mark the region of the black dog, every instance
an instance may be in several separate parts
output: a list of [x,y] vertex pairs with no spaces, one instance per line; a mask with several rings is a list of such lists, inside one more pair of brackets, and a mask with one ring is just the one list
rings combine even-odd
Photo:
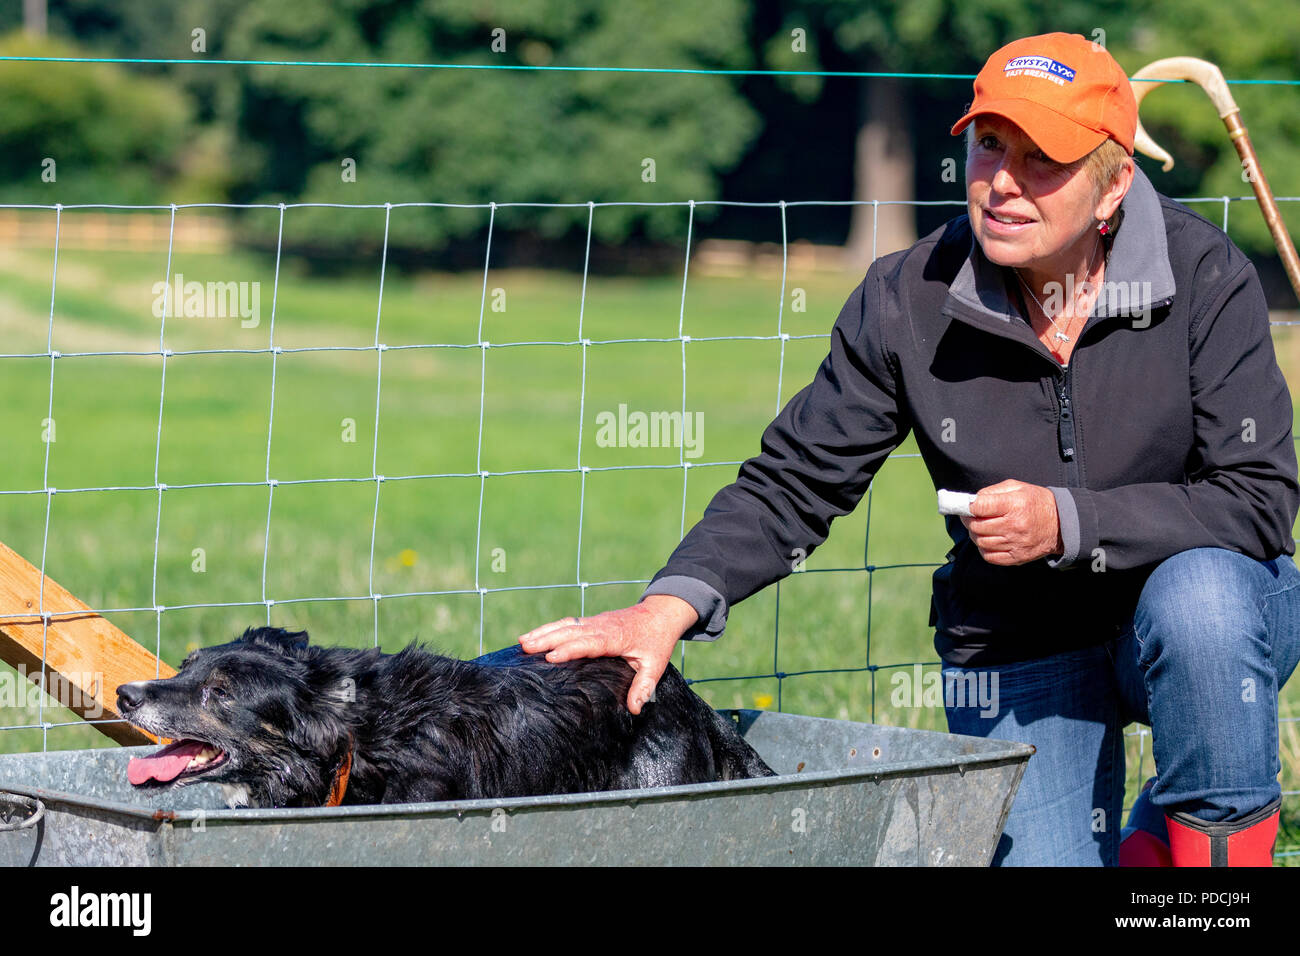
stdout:
[[229,805],[288,806],[414,802],[628,789],[774,775],[730,721],[709,708],[670,664],[641,715],[633,716],[624,705],[634,671],[622,658],[606,658],[551,664],[541,655],[526,656],[517,646],[469,662],[433,655],[412,644],[398,653],[309,646],[306,633],[258,627],[231,644],[194,651],[173,678],[127,684],[118,688],[118,711],[138,727],[176,741],[149,757],[132,759],[127,775],[135,786],[178,786],[201,781],[224,784]]

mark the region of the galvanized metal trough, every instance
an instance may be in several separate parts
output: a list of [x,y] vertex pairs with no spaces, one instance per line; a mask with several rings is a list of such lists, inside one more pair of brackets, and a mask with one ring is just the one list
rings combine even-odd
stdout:
[[988,865],[1033,747],[1025,744],[768,712],[724,711],[780,777],[654,789],[509,799],[303,809],[226,809],[216,785],[198,784],[172,792],[135,791],[126,780],[128,758],[153,747],[0,755],[0,865],[582,865]]

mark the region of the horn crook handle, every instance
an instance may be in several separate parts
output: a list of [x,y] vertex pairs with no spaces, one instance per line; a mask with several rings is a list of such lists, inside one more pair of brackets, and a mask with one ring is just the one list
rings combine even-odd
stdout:
[[[1130,81],[1139,108],[1143,98],[1160,83],[1172,80],[1188,80],[1200,86],[1208,95],[1225,125],[1250,180],[1262,214],[1271,234],[1295,294],[1300,300],[1300,260],[1286,228],[1235,102],[1220,70],[1212,63],[1192,57],[1175,57],[1154,61],[1134,73]],[[1148,135],[1138,119],[1134,148],[1161,162],[1163,170],[1168,171],[1174,164],[1173,158]]]

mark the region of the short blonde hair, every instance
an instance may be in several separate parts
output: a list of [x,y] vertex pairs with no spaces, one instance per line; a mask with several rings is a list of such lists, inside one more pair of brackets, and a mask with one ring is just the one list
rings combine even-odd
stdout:
[[1101,196],[1117,179],[1121,170],[1130,158],[1127,150],[1116,141],[1109,138],[1083,158],[1084,167],[1092,180],[1098,201]]
[[[1084,167],[1094,186],[1094,204],[1100,201],[1101,197],[1116,181],[1121,171],[1130,160],[1129,152],[1114,139],[1108,138],[1083,158]],[[1118,226],[1119,208],[1106,220],[1108,237],[1112,239]]]

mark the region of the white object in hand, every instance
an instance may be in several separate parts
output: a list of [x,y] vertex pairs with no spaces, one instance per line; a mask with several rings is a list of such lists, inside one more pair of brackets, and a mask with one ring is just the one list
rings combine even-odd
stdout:
[[952,491],[941,488],[938,492],[938,509],[940,514],[972,516],[969,504],[976,498],[975,494]]

